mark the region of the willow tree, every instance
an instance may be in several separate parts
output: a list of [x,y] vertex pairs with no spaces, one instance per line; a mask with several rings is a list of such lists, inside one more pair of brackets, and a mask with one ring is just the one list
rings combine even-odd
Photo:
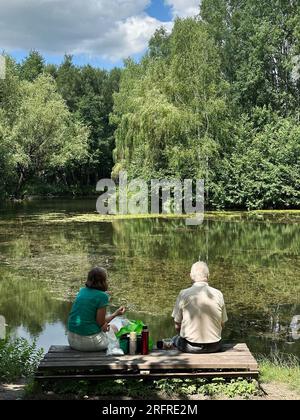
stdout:
[[196,19],[177,19],[172,34],[168,38],[163,30],[155,34],[155,43],[150,41],[150,50],[139,65],[128,61],[122,77],[120,91],[115,97],[113,120],[117,125],[114,176],[122,169],[128,170],[131,176],[141,176],[147,179],[154,176],[179,177],[203,176],[207,167],[207,158],[211,159],[215,157],[221,144],[228,137],[227,110],[225,95],[227,85],[222,79],[217,49],[207,32],[204,24]]

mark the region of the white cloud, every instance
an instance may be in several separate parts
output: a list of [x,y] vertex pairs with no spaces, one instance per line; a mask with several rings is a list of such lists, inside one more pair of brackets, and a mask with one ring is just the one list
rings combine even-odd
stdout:
[[[151,0],[0,0],[0,48],[6,50],[23,50],[36,49],[44,53],[61,54],[67,53],[80,54],[89,54],[93,56],[101,56],[113,60],[117,60],[144,51],[150,38],[156,29],[162,25],[160,21],[147,15],[145,11]],[[171,22],[165,25],[171,28]]]
[[199,9],[201,1],[202,0],[165,0],[165,3],[172,8],[172,13],[174,18],[177,17],[181,17],[181,18],[193,16],[199,14]]

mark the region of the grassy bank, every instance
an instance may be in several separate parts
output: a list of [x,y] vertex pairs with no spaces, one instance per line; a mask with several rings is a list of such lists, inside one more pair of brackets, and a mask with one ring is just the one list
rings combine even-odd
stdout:
[[295,357],[291,356],[283,358],[282,356],[275,356],[271,358],[261,358],[260,361],[260,382],[263,384],[275,383],[279,385],[284,383],[291,391],[295,391],[298,395],[300,400],[300,361]]

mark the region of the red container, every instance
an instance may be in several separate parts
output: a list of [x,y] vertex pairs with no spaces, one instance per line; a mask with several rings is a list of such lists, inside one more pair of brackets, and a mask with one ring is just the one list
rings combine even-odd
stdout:
[[142,355],[147,355],[149,352],[149,331],[147,326],[145,326],[143,327],[142,336]]

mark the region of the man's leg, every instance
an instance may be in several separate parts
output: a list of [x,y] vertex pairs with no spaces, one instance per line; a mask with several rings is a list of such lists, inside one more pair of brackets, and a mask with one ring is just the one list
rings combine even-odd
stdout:
[[176,348],[180,351],[185,353],[189,352],[187,350],[187,343],[185,339],[180,336],[177,336],[173,338],[173,343]]
[[179,336],[177,336],[173,338],[173,343],[176,348],[180,351],[185,353],[196,354],[201,354],[216,353],[220,351],[221,351],[222,345],[221,347],[221,342],[217,343],[210,344],[206,344],[194,346],[189,343],[183,338]]
[[220,350],[221,352],[222,345],[221,347],[221,342],[218,343],[206,344],[194,346],[188,343],[186,343],[186,352],[189,353],[197,354],[201,354],[218,353]]

